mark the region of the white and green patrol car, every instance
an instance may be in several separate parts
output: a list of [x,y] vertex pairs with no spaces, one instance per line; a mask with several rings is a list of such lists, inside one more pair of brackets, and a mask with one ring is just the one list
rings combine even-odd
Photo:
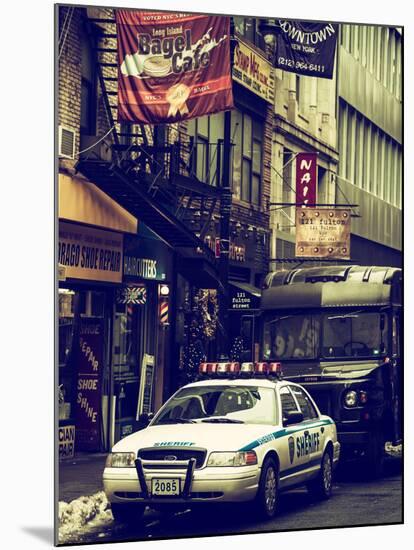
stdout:
[[162,407],[146,428],[123,439],[116,444],[108,457],[103,475],[104,488],[111,505],[114,518],[122,522],[136,521],[147,505],[154,507],[200,503],[253,501],[263,518],[271,518],[276,514],[280,491],[305,483],[313,495],[323,499],[329,498],[332,490],[332,471],[338,461],[340,448],[334,422],[330,417],[321,414],[309,394],[300,386],[291,382],[261,378],[236,379],[210,379],[186,385],[175,393]]

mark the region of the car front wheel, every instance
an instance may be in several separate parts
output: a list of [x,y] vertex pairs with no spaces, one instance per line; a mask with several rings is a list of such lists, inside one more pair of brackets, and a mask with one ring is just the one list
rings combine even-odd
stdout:
[[332,459],[331,454],[326,450],[322,458],[320,470],[316,479],[311,481],[307,485],[308,490],[312,496],[320,500],[326,500],[330,498],[332,494],[332,486],[333,472]]
[[259,485],[258,493],[256,499],[256,506],[260,516],[265,519],[270,519],[276,515],[279,502],[279,471],[276,463],[273,458],[267,458],[264,462],[262,468]]
[[145,505],[140,503],[111,503],[111,509],[115,522],[127,524],[131,525],[139,522],[143,515],[145,511]]

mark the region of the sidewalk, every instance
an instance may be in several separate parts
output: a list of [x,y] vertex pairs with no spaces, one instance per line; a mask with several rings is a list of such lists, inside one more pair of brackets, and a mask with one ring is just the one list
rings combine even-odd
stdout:
[[61,501],[69,502],[81,496],[89,496],[103,490],[102,477],[107,453],[98,453],[94,454],[88,453],[78,453],[74,458],[65,460],[59,462],[59,487],[58,500]]

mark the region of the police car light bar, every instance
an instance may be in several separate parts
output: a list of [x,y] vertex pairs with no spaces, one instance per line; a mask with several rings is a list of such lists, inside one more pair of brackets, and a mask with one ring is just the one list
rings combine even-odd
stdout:
[[273,362],[269,363],[265,362],[246,362],[242,363],[234,362],[230,362],[210,363],[204,362],[199,364],[199,374],[203,375],[223,377],[236,376],[246,377],[263,376],[268,376],[280,378],[282,377],[282,366],[280,362]]
[[269,372],[269,364],[266,362],[256,362],[254,366],[255,374],[258,375],[262,375],[264,376],[268,374]]
[[280,362],[271,362],[269,365],[269,372],[268,370],[269,375],[275,376],[279,378],[282,378],[282,366]]
[[254,373],[254,363],[250,362],[245,362],[241,364],[240,373],[242,375],[253,375]]

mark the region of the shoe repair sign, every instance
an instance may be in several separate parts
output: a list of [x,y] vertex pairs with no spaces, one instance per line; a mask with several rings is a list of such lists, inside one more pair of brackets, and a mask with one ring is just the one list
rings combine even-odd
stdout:
[[148,124],[169,123],[223,111],[233,107],[232,87],[230,65],[230,25],[228,17],[156,12],[148,12],[118,9],[116,13],[118,56],[118,121]]

